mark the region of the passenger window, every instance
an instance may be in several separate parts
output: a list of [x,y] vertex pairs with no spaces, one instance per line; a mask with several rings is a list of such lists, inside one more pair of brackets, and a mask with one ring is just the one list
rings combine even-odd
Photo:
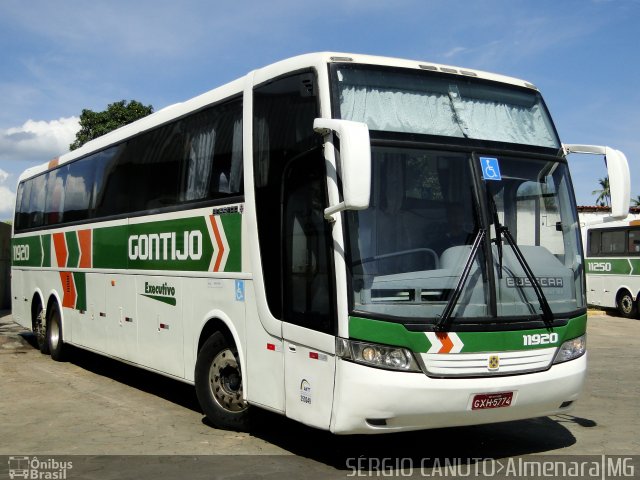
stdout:
[[28,221],[27,228],[33,228],[43,226],[47,181],[46,183],[47,175],[40,175],[30,180],[31,186],[28,214]]
[[181,201],[194,201],[221,198],[242,194],[243,190],[242,163],[242,104],[239,99],[230,103],[215,106],[184,120],[181,128],[186,132],[186,140],[182,170],[182,186]]
[[95,172],[95,159],[90,158],[78,161],[70,164],[66,182],[66,190],[64,202],[64,221],[68,222],[85,220],[89,218]]
[[68,166],[63,166],[49,172],[47,176],[47,194],[45,204],[45,212],[44,225],[55,225],[63,222],[63,209],[65,198],[65,184],[67,176]]

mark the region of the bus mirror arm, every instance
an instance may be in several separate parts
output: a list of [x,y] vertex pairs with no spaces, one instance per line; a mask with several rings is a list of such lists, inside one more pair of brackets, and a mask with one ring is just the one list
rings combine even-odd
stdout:
[[574,153],[604,155],[607,168],[610,189],[611,207],[611,217],[614,219],[620,219],[628,217],[630,202],[630,173],[627,159],[624,153],[618,150],[604,146],[565,144],[563,147],[565,154]]
[[333,215],[345,210],[362,210],[368,208],[370,199],[371,181],[371,150],[368,126],[364,123],[344,120],[316,118],[313,125],[316,132],[323,135],[326,146],[334,147],[330,136],[334,131],[339,139],[340,156],[336,162],[342,186],[342,201],[326,208],[324,214],[326,219],[333,220]]

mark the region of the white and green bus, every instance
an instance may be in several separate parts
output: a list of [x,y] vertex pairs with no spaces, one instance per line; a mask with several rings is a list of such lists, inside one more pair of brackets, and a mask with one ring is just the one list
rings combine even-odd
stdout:
[[[321,53],[292,58],[251,72],[242,78],[183,103],[172,106],[97,139],[42,166],[26,170],[19,179],[14,223],[12,282],[14,319],[34,331],[41,349],[59,361],[72,344],[194,385],[203,411],[216,426],[235,429],[248,429],[251,409],[263,408],[334,433],[377,433],[506,421],[567,412],[582,390],[586,369],[586,307],[580,231],[566,157],[573,147],[562,146],[539,91],[529,82],[484,72],[421,62],[368,56]],[[608,158],[611,185],[623,184],[624,157],[613,153]]]
[[609,222],[596,225],[591,225],[584,228],[584,240],[586,247],[586,279],[588,304],[609,309],[617,309],[622,316],[629,318],[637,318],[639,310],[640,278],[640,221],[633,219]]

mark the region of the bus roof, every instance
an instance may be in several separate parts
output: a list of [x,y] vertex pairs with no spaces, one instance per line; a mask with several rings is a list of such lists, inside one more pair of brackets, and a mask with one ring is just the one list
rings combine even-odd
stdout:
[[[241,94],[244,88],[246,77],[242,77],[186,101],[167,106],[148,116],[106,134],[87,143],[78,149],[64,154],[50,161],[26,170],[19,176],[19,181],[32,177],[47,170],[105,148],[198,110],[228,97]],[[378,56],[331,52],[322,52],[301,55],[283,60],[248,73],[253,76],[257,84],[286,73],[308,68],[321,68],[329,63],[347,63],[396,67],[419,70],[435,71],[445,74],[479,78],[537,90],[533,84],[520,79],[483,71],[421,61]]]

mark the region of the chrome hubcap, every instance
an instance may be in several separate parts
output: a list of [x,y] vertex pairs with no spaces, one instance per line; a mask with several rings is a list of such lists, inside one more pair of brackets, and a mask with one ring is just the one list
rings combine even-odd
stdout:
[[241,412],[247,409],[248,405],[242,398],[242,379],[240,370],[234,353],[230,349],[226,349],[217,354],[211,365],[209,372],[209,386],[214,399],[223,409],[233,412]]
[[622,310],[626,313],[630,313],[633,307],[633,303],[632,298],[626,295],[622,297],[621,302]]
[[52,321],[49,327],[50,331],[50,338],[51,346],[53,349],[57,348],[60,336],[60,330],[58,320],[57,322],[57,318],[56,321]]

